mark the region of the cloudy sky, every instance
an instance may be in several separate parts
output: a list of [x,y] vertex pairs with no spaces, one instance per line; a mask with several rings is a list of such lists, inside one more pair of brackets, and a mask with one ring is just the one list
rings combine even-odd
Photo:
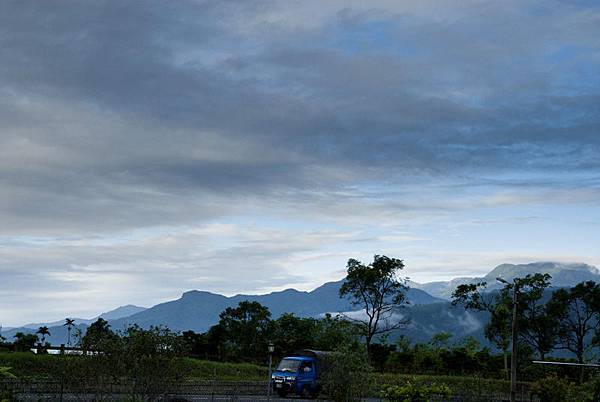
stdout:
[[347,258],[369,261],[375,253],[405,259],[407,276],[418,282],[485,273],[499,263],[546,260],[600,264],[600,7],[597,1],[383,1],[304,0],[300,1],[5,1],[0,4],[0,322],[6,326],[73,316],[88,317],[126,303],[150,306],[194,288],[227,294],[260,293],[292,287],[307,290],[343,276]]

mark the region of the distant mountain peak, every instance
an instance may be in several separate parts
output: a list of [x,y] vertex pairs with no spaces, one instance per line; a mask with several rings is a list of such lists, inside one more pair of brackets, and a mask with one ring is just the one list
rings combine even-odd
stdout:
[[484,277],[494,279],[497,277],[501,277],[505,279],[512,279],[516,277],[521,277],[529,274],[542,273],[547,273],[553,276],[559,275],[565,271],[573,271],[588,274],[599,275],[600,273],[597,268],[591,265],[583,263],[563,263],[547,261],[536,262],[523,264],[509,264],[507,263],[499,265]]
[[182,300],[191,299],[219,299],[224,298],[222,299],[227,299],[227,297],[222,295],[206,291],[195,290],[191,290],[183,293],[180,299]]
[[126,305],[120,306],[117,308],[99,315],[98,318],[102,318],[106,320],[112,320],[127,317],[138,313],[145,310],[147,308],[138,306],[131,304]]
[[549,273],[552,277],[551,283],[554,287],[563,287],[572,286],[581,282],[591,280],[600,282],[600,271],[594,266],[584,263],[566,263],[547,261],[539,261],[537,262],[518,264],[503,263],[497,266],[483,277],[459,278],[455,278],[449,281],[439,281],[420,284],[414,283],[415,287],[422,289],[434,296],[449,300],[453,292],[460,284],[474,283],[483,281],[487,283],[489,289],[499,288],[501,285],[496,282],[496,278],[500,277],[509,281],[515,278],[538,273]]

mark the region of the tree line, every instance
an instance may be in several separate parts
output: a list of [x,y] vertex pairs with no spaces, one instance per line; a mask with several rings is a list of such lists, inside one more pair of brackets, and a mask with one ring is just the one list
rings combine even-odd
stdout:
[[[530,349],[540,360],[544,360],[552,351],[566,351],[572,353],[579,363],[584,363],[593,348],[600,346],[600,285],[592,281],[583,282],[569,288],[550,289],[551,275],[538,273],[514,279],[512,283],[507,283],[498,291],[486,292],[487,283],[481,283],[460,285],[453,294],[453,304],[463,306],[467,309],[489,312],[489,320],[485,327],[485,337],[506,356],[510,345],[514,306],[516,309],[518,342],[524,348]],[[515,291],[517,301],[515,306]]]
[[[541,361],[554,351],[568,351],[581,363],[585,362],[591,350],[600,345],[600,286],[594,282],[584,282],[570,288],[550,289],[551,276],[547,274],[535,274],[515,279],[498,290],[488,292],[488,283],[461,284],[452,295],[452,303],[468,310],[486,311],[490,317],[483,330],[491,345],[501,352],[501,360],[488,348],[477,345],[474,339],[452,344],[439,340],[451,338],[452,334],[437,334],[430,343],[412,345],[403,337],[391,345],[387,340],[390,332],[401,328],[409,322],[397,318],[399,310],[407,305],[406,294],[406,280],[398,277],[404,266],[402,260],[376,255],[369,265],[353,259],[348,260],[346,279],[340,289],[340,297],[349,297],[363,314],[333,316],[329,314],[319,318],[303,318],[288,313],[274,319],[268,309],[257,302],[245,301],[220,313],[218,323],[202,334],[187,330],[178,334],[161,327],[155,327],[148,330],[133,326],[121,331],[113,331],[105,320],[99,319],[88,327],[85,336],[76,335],[78,345],[89,351],[106,351],[135,339],[150,338],[160,335],[169,342],[159,347],[184,355],[210,360],[223,361],[264,363],[268,356],[268,343],[274,343],[276,357],[281,357],[302,349],[336,350],[341,346],[351,349],[365,349],[368,357],[374,366],[380,369],[410,370],[422,372],[467,372],[476,371],[495,372],[499,361],[507,373],[507,358],[510,345],[515,291],[519,348],[528,356],[535,354]],[[31,349],[38,340],[36,335],[19,333],[15,337],[14,344],[17,350]],[[48,328],[41,327],[38,333],[42,341],[49,335]],[[67,319],[65,325],[69,331],[69,343],[73,321]]]

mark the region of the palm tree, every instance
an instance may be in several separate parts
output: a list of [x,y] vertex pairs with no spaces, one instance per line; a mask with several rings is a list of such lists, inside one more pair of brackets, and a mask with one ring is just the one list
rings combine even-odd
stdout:
[[81,348],[82,336],[82,332],[81,328],[76,327],[74,336],[76,341],[75,344],[75,346]]
[[51,335],[47,326],[41,326],[43,327],[39,327],[38,331],[35,333],[41,335],[42,339],[41,340],[41,344],[44,345],[45,343],[45,338],[48,334],[49,337]]
[[65,324],[62,325],[67,327],[68,335],[68,339],[67,346],[71,346],[71,331],[73,327],[75,324],[75,319],[67,318],[65,320]]

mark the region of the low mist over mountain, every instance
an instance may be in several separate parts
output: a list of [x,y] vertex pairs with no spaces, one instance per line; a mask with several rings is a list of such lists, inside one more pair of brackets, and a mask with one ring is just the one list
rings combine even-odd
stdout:
[[[298,291],[293,289],[289,289],[264,295],[238,295],[231,297],[200,291],[192,291],[184,293],[180,299],[160,304],[129,317],[111,321],[111,325],[117,329],[123,328],[132,322],[146,328],[152,325],[163,324],[174,330],[184,330],[205,331],[218,322],[219,315],[226,307],[235,307],[243,300],[256,301],[269,308],[273,318],[277,318],[284,313],[293,313],[301,317],[316,317],[329,312],[333,313],[346,311],[357,310],[347,299],[339,299],[339,291],[342,281],[327,283],[310,292]],[[409,289],[407,293],[407,300],[413,305],[437,303],[444,301],[434,297],[419,289]]]
[[458,278],[448,281],[443,281],[420,284],[412,282],[411,286],[421,289],[434,296],[444,299],[449,300],[453,291],[460,285],[470,283],[487,282],[489,290],[497,289],[503,286],[495,280],[499,277],[510,281],[515,278],[537,273],[549,273],[552,277],[551,283],[553,287],[569,287],[581,282],[590,280],[600,282],[600,271],[594,266],[582,263],[570,263],[570,264],[551,262],[537,262],[526,264],[503,264],[499,265],[483,277],[462,278]]

